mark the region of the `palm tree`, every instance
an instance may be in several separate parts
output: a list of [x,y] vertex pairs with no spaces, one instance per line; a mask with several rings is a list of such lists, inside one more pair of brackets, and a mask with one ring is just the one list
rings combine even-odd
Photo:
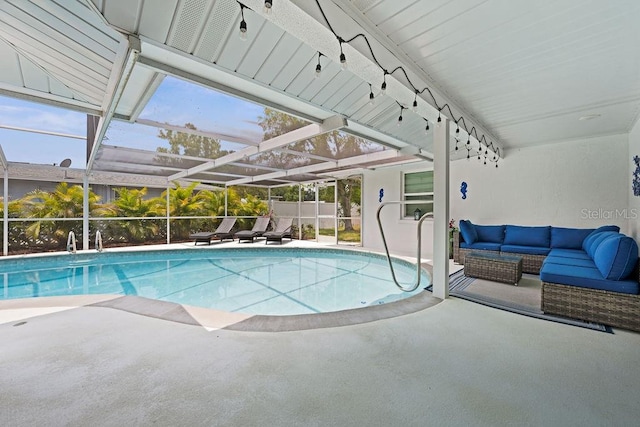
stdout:
[[[117,196],[114,205],[114,210],[111,216],[136,218],[147,217],[163,216],[164,212],[159,209],[159,202],[155,199],[145,199],[147,192],[147,188],[137,189],[123,188],[115,189]],[[145,241],[159,235],[161,230],[161,223],[157,220],[130,219],[115,223],[111,222],[109,226],[109,234],[112,236],[122,235],[121,240],[128,242],[138,242]]]
[[[169,200],[170,216],[174,218],[194,216],[198,215],[203,204],[203,196],[196,192],[195,188],[200,184],[195,181],[186,187],[182,187],[179,183],[174,182],[175,188],[169,189]],[[171,230],[172,237],[179,238],[186,238],[192,230],[192,219],[174,219],[172,223]],[[166,200],[167,194],[165,190],[160,198],[157,199],[159,204],[161,198],[164,205],[164,210],[166,213]]]
[[[76,185],[70,186],[65,181],[57,185],[55,190],[51,193],[40,190],[34,190],[21,199],[25,218],[82,218],[83,212],[84,191],[82,186]],[[81,230],[80,221],[48,221],[42,220],[31,223],[26,230],[26,236],[34,240],[34,244],[40,243],[45,246],[64,247],[69,231],[74,230],[79,234]],[[89,215],[98,216],[104,213],[108,208],[99,204],[100,197],[89,189],[88,199]]]

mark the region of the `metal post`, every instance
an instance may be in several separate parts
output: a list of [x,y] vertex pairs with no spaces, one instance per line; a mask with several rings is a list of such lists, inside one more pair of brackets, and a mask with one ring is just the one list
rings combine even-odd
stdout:
[[88,184],[89,175],[85,173],[83,177],[83,243],[82,250],[89,250],[89,240],[90,242],[89,234],[90,230],[89,223],[89,182]]
[[167,244],[170,244],[171,240],[170,237],[170,185],[169,182],[167,186],[166,197],[166,224]]
[[319,212],[319,186],[317,182],[314,183],[315,189],[315,238],[316,242],[319,242],[319,225],[320,225],[318,216]]
[[335,244],[338,244],[338,183],[337,185],[338,181],[337,179],[334,183],[334,230]]
[[302,226],[301,213],[302,215],[301,207],[302,189],[301,191],[302,185],[303,184],[299,184],[298,187],[299,187],[298,204],[298,231],[299,229],[298,236],[299,240],[302,240]]
[[228,214],[228,187],[225,186],[225,203],[224,216],[226,217]]
[[449,296],[449,238],[448,234],[449,202],[449,120],[442,116],[442,121],[436,124],[434,131],[433,151],[434,155],[434,202],[433,259],[433,296],[444,299]]
[[8,191],[8,184],[9,176],[7,167],[5,167],[4,170],[3,195],[4,212],[3,213],[3,253],[5,256],[8,255],[9,227],[8,220],[9,216],[8,207],[9,196]]

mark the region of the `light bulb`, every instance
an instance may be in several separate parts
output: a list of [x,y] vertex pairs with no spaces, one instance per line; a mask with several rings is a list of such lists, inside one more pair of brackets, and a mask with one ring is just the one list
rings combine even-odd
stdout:
[[247,39],[247,26],[246,21],[242,20],[241,20],[239,29],[240,33],[240,38],[243,42],[244,41]]
[[383,81],[382,85],[381,86],[381,90],[383,94],[387,92],[386,91],[387,86],[386,81]]
[[417,100],[415,99],[414,99],[412,107],[412,110],[415,112],[417,112],[418,106]]
[[397,126],[401,126],[402,122],[403,119],[402,114],[398,117]]
[[318,78],[322,75],[321,74],[322,68],[320,63],[318,63],[316,67],[315,73],[315,77]]
[[270,15],[272,12],[272,6],[273,0],[265,0],[264,5],[264,10],[265,14]]
[[340,56],[340,58],[341,67],[344,71],[347,67],[347,64],[346,57],[344,53],[341,53]]
[[373,93],[374,92],[370,92],[369,97],[369,104],[373,106],[374,104],[375,106],[375,97]]

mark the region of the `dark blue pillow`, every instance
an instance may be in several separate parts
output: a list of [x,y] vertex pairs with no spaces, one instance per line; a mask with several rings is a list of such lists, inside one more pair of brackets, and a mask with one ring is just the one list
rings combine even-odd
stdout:
[[544,226],[534,227],[528,226],[520,226],[506,225],[504,244],[507,245],[532,246],[550,248],[550,226]]
[[[621,235],[617,232],[613,231],[604,231],[593,235],[593,237],[589,236],[585,240],[586,247],[585,252],[593,259],[598,246],[606,239],[612,237]],[[587,239],[591,240],[587,243]]]
[[474,225],[477,233],[477,238],[479,242],[502,243],[504,239],[504,233],[505,225]]
[[606,232],[610,231],[619,232],[620,228],[614,225],[606,225],[598,228],[591,232],[583,241],[582,248],[585,252],[589,252],[587,248],[590,247],[591,244],[596,235],[602,232]]
[[551,227],[551,248],[576,249],[581,249],[584,239],[594,231],[593,229],[581,229],[571,228]]
[[630,237],[620,234],[607,238],[599,244],[594,256],[594,262],[604,278],[611,280],[620,280],[626,278],[632,271],[638,259],[638,248],[636,242]]
[[470,221],[466,220],[459,220],[460,233],[466,243],[471,244],[478,241],[478,235],[475,227]]

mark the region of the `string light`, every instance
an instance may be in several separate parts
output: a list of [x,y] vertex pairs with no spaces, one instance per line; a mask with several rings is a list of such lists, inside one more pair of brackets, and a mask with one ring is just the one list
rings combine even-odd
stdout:
[[268,15],[270,15],[272,12],[273,0],[265,0],[264,5],[264,13]]
[[406,107],[403,106],[399,104],[400,108],[400,114],[397,121],[397,126],[401,126],[403,119],[403,111]]
[[[486,151],[491,149],[495,155],[500,156],[500,148],[494,145],[493,142],[487,141],[484,135],[479,136],[474,126],[469,131],[464,116],[460,116],[456,119],[451,107],[447,104],[439,105],[432,91],[427,87],[420,90],[413,84],[407,72],[403,66],[398,66],[390,72],[379,62],[366,35],[362,33],[360,33],[347,40],[342,39],[333,28],[322,7],[319,0],[314,0],[321,14],[329,29],[336,38],[340,45],[340,59],[343,69],[346,67],[346,58],[342,49],[342,43],[348,44],[358,38],[363,38],[369,50],[370,56],[383,73],[383,81],[381,87],[381,93],[386,94],[387,83],[386,78],[387,75],[392,75],[397,71],[401,72],[404,78],[415,94],[412,109],[417,112],[417,95],[426,91],[430,96],[432,103],[439,113],[437,123],[441,123],[441,111],[446,108],[450,117],[456,122],[456,134],[460,133],[460,123],[467,133],[469,137],[473,135],[479,143],[484,142],[487,148]],[[425,129],[428,130],[428,121]],[[467,146],[471,143],[468,139]],[[370,103],[372,99],[370,91]]]
[[373,85],[369,84],[370,88],[369,100],[369,104],[372,106],[375,105],[375,97],[372,90],[372,86]]
[[342,39],[339,40],[340,44],[340,57],[339,57],[341,65],[341,67],[344,71],[347,67],[347,62],[345,54],[343,53],[342,46],[343,42]]
[[315,73],[315,77],[318,78],[319,78],[321,74],[322,68],[320,61],[320,57],[322,56],[322,53],[318,52],[318,60]]
[[239,2],[238,3],[240,7],[241,15],[241,20],[239,26],[239,36],[242,41],[245,41],[247,38],[247,24],[244,17],[244,9],[248,7],[243,4]]
[[426,123],[425,132],[426,133],[428,133],[430,129],[429,125],[429,121],[426,119],[424,119]]

